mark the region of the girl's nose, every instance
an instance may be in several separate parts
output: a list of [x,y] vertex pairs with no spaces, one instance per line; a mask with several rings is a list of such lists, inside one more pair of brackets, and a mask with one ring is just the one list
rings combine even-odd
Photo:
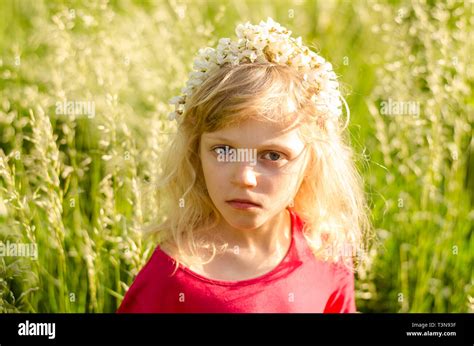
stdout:
[[254,169],[251,165],[244,163],[245,164],[240,164],[236,163],[234,169],[232,182],[239,185],[243,186],[250,187],[256,186],[257,183],[256,174],[254,171]]

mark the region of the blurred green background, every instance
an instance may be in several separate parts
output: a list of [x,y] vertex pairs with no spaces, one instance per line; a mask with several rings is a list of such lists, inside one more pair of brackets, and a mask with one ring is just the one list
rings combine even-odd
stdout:
[[[160,170],[158,158],[175,126],[167,120],[168,100],[183,87],[198,48],[215,45],[220,37],[233,37],[236,24],[248,21],[255,24],[271,16],[331,62],[341,81],[352,113],[348,130],[365,183],[377,237],[366,265],[357,274],[357,307],[360,312],[474,312],[473,254],[474,250],[472,198],[474,189],[473,96],[473,2],[456,1],[276,1],[88,1],[2,0],[0,10],[0,242],[37,244],[38,258],[0,255],[0,312],[114,312],[133,279],[150,255],[155,245],[141,238],[140,228],[161,216],[153,188]],[[58,114],[55,104],[67,101],[93,102],[95,115]],[[404,103],[418,106],[415,113],[396,108]]]

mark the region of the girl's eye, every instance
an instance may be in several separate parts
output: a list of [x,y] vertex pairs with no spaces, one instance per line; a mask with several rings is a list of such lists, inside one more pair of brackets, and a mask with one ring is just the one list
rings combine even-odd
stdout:
[[283,162],[287,160],[284,157],[284,155],[277,152],[268,152],[264,154],[263,157],[270,161],[271,164],[280,164],[285,163]]
[[213,150],[216,154],[221,155],[219,154],[224,155],[225,155],[226,151],[230,150],[229,149],[229,146],[219,146],[212,149],[212,152]]
[[278,160],[281,156],[279,153],[275,152],[269,152],[264,155],[265,156],[266,156],[270,159],[268,160],[274,161]]
[[[288,161],[285,157],[285,155],[278,152],[273,151],[269,151],[260,156],[265,160],[266,160],[268,164],[277,166],[282,165],[284,165],[286,161]],[[230,152],[231,148],[230,146],[226,145],[222,146],[217,146],[211,149],[211,151],[218,155],[225,155]]]

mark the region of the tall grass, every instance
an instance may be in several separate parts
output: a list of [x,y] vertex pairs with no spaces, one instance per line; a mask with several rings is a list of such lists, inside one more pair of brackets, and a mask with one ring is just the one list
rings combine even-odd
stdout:
[[[161,217],[154,188],[160,168],[159,156],[174,128],[166,118],[169,109],[165,102],[181,88],[191,67],[193,54],[201,47],[215,44],[219,37],[232,37],[235,24],[245,21],[257,22],[270,16],[303,37],[333,63],[345,86],[352,114],[350,132],[366,182],[379,242],[371,251],[367,266],[357,274],[357,304],[360,311],[458,312],[473,311],[473,222],[472,201],[474,161],[472,153],[473,95],[472,43],[469,39],[474,21],[470,6],[461,2],[433,6],[424,2],[386,4],[338,1],[253,2],[249,1],[196,2],[162,1],[151,2],[115,1],[55,2],[19,0],[0,3],[0,242],[37,244],[38,258],[0,256],[0,312],[114,312],[132,280],[149,257],[155,244],[142,238],[140,228]],[[383,114],[380,103],[390,98],[395,101],[412,101],[420,104],[419,116]],[[56,102],[85,101],[95,104],[95,117],[82,114],[57,114]]]
[[[472,65],[473,42],[471,38],[474,23],[471,3],[455,2],[430,4],[423,1],[400,7],[395,16],[391,6],[375,6],[377,22],[373,29],[380,31],[387,48],[382,58],[384,63],[376,71],[378,82],[368,102],[375,124],[375,136],[381,149],[373,155],[385,168],[385,174],[378,175],[377,190],[385,199],[379,225],[384,231],[384,249],[378,256],[389,256],[390,261],[379,260],[375,272],[385,273],[375,280],[379,290],[392,292],[385,308],[393,311],[398,306],[398,312],[421,312],[472,311],[474,249],[472,200],[473,194],[473,143],[472,138],[474,69]],[[388,99],[413,102],[420,106],[417,114],[383,114],[379,106]],[[384,189],[379,185],[383,180],[386,184]]]

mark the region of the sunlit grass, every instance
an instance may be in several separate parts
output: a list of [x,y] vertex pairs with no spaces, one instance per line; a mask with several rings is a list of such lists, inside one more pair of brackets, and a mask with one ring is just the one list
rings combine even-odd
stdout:
[[[153,189],[159,169],[159,156],[173,127],[165,117],[170,110],[165,102],[183,86],[196,49],[216,43],[219,37],[231,37],[236,24],[245,21],[257,22],[270,16],[321,52],[334,66],[344,84],[351,111],[350,135],[363,173],[379,239],[366,269],[357,274],[357,304],[360,311],[455,312],[473,311],[474,284],[472,275],[474,246],[472,200],[474,163],[472,135],[473,105],[472,29],[474,20],[468,4],[430,5],[420,2],[393,5],[339,1],[271,1],[187,2],[165,1],[148,2],[116,1],[58,2],[26,1],[0,1],[0,241],[38,244],[38,261],[20,257],[0,257],[0,312],[114,312],[132,280],[148,258],[155,245],[142,239],[140,228],[161,216]],[[56,114],[56,103],[68,101],[94,102],[96,116]],[[419,102],[419,115],[381,114],[381,102],[388,100]]]

